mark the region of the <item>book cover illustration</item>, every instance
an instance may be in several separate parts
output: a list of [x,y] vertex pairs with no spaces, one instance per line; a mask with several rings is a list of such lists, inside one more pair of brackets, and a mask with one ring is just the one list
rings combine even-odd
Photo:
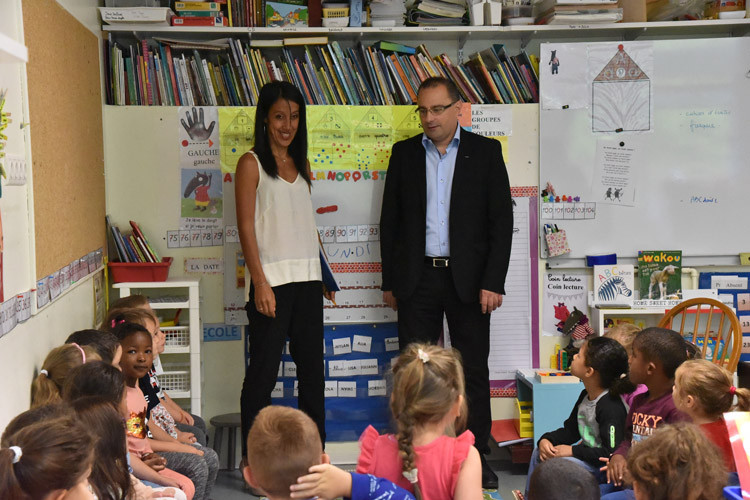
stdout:
[[283,2],[277,1],[266,1],[266,26],[271,27],[308,26],[308,9],[301,0],[288,0]]
[[594,290],[595,304],[600,305],[625,305],[632,306],[634,299],[634,266],[630,265],[594,265]]
[[640,300],[680,300],[682,296],[681,283],[682,251],[639,251],[638,257]]

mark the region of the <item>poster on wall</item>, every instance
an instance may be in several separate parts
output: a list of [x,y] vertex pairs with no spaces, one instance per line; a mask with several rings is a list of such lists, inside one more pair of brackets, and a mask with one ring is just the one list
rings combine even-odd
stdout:
[[566,319],[576,308],[588,316],[588,307],[587,303],[589,286],[587,275],[553,272],[546,272],[544,276],[543,289],[543,336],[562,336],[562,329]]
[[223,187],[221,169],[192,169],[182,168],[181,172],[180,201],[180,230],[195,229],[212,229],[222,227],[223,223]]

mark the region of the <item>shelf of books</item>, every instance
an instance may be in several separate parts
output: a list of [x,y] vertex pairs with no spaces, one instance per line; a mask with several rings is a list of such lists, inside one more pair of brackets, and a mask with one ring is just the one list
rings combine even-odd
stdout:
[[287,80],[302,90],[308,105],[413,105],[420,82],[430,76],[446,76],[455,82],[464,100],[473,104],[521,104],[538,102],[538,44],[544,41],[605,39],[649,39],[663,37],[743,36],[750,32],[750,19],[578,25],[417,27],[339,28],[286,27],[282,28],[220,28],[129,26],[105,26],[105,65],[107,69],[107,105],[185,105],[250,106],[256,104],[259,89],[271,80]]
[[107,69],[107,103],[117,105],[173,105],[248,106],[256,104],[259,90],[265,83],[274,80],[287,80],[302,90],[308,105],[415,105],[418,85],[429,76],[444,76],[454,81],[465,101],[474,104],[521,104],[538,102],[538,58],[522,49],[512,52],[500,43],[471,44],[476,50],[466,52],[463,62],[443,51],[432,54],[425,44],[414,46],[380,40],[342,44],[334,37],[323,36],[296,38],[263,39],[232,37],[215,40],[193,41],[156,36],[134,40],[108,38],[105,42],[105,65]]

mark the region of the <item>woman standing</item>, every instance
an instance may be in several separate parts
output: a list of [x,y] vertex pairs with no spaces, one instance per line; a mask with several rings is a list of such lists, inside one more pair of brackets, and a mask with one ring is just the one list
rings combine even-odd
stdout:
[[[249,361],[242,389],[241,400],[243,457],[247,452],[247,435],[257,413],[271,402],[271,393],[276,382],[279,365],[286,340],[290,338],[290,352],[296,364],[299,384],[299,408],[316,421],[323,443],[325,436],[323,338],[323,303],[319,246],[310,193],[310,171],[307,159],[307,137],[305,107],[302,95],[296,87],[286,82],[272,82],[261,88],[256,111],[254,148],[239,159],[235,181],[236,208],[240,240],[250,278],[246,283],[246,309],[249,321]],[[333,299],[333,294],[326,293],[326,298]]]

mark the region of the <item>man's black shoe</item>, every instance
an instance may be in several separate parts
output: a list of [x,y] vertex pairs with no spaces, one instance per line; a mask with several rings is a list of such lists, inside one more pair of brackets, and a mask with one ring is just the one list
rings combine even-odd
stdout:
[[480,456],[482,468],[482,488],[487,489],[496,490],[498,487],[498,477],[489,465],[485,457],[480,452]]

